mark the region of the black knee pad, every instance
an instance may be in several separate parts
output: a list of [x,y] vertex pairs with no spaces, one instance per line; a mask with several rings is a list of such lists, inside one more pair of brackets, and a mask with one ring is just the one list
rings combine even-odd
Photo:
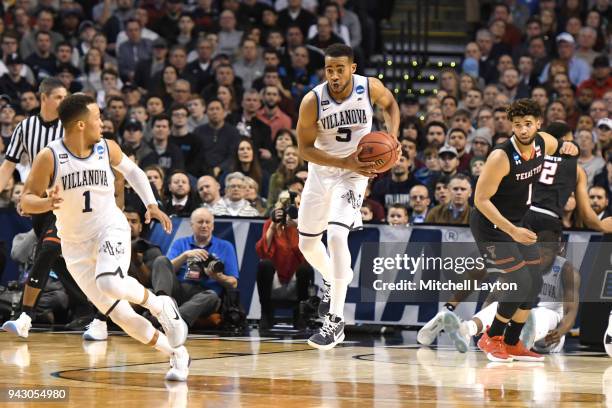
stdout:
[[510,319],[519,307],[527,302],[532,303],[532,291],[533,281],[528,266],[522,266],[522,267],[513,272],[501,274],[498,280],[499,282],[508,284],[515,283],[517,288],[516,291],[499,292],[499,303],[497,313],[506,318]]

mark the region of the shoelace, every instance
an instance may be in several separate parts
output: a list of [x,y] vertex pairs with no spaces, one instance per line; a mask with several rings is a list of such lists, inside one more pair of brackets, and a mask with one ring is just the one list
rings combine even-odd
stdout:
[[340,322],[336,323],[331,320],[332,319],[326,318],[324,324],[321,329],[321,334],[323,334],[333,336],[335,335],[335,332]]
[[322,302],[328,302],[330,299],[330,291],[331,287],[328,283],[324,281],[324,288],[322,291]]

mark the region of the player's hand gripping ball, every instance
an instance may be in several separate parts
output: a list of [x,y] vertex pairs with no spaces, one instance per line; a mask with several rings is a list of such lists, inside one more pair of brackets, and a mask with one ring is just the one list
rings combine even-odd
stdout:
[[372,132],[365,136],[360,140],[359,147],[362,147],[358,157],[361,162],[374,162],[376,166],[375,170],[380,173],[387,171],[395,164],[398,158],[398,146],[399,144],[394,137],[384,132],[376,131],[377,132]]

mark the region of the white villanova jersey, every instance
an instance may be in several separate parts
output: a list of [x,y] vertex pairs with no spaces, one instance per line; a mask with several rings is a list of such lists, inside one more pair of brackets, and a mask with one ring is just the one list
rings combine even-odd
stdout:
[[52,141],[47,147],[52,150],[54,157],[54,173],[51,188],[59,185],[59,196],[64,199],[58,210],[54,210],[57,220],[58,236],[63,240],[73,242],[83,242],[93,238],[109,225],[128,226],[125,217],[116,205],[114,184],[115,178],[111,167],[108,146],[104,138],[94,145],[91,155],[86,158],[78,158],[69,151],[63,143],[63,139]]
[[372,126],[373,110],[370,97],[367,77],[353,74],[353,90],[349,97],[341,103],[337,103],[329,93],[327,81],[316,86],[313,90],[317,98],[318,109],[317,114],[317,137],[314,145],[315,147],[335,156],[344,157],[349,155],[355,151],[362,137],[370,133]]
[[544,307],[563,315],[563,274],[562,270],[564,265],[567,261],[566,259],[557,255],[550,271],[543,275],[543,285],[539,295],[539,300],[538,307]]

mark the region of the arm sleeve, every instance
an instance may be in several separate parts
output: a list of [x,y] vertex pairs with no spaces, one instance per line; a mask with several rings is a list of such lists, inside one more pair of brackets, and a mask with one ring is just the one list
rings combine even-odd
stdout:
[[147,177],[143,170],[142,170],[124,154],[122,154],[122,158],[119,164],[115,168],[124,175],[125,178],[144,203],[147,208],[150,205],[157,205],[157,201]]
[[22,136],[22,123],[20,123],[15,129],[13,133],[9,144],[6,150],[6,159],[10,161],[15,163],[19,163],[21,156],[24,151],[24,148]]

